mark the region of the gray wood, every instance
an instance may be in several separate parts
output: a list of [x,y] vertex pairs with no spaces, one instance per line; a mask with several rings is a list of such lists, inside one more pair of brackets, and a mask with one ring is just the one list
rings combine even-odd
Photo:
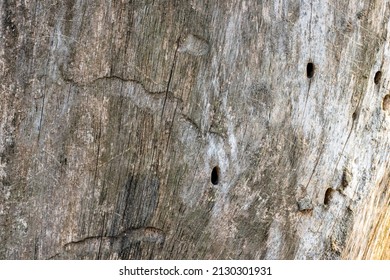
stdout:
[[78,0],[60,1],[18,1],[2,0],[0,4],[0,259],[363,259],[390,258],[390,161],[389,32],[389,1],[350,0],[272,1],[93,1]]

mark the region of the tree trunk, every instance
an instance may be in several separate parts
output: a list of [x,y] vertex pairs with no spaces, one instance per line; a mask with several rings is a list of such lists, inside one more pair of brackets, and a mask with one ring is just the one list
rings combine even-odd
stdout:
[[0,69],[1,73],[0,108],[0,259],[365,259],[390,258],[390,165],[389,24],[390,5],[388,1],[351,0],[346,2],[333,0],[229,1],[21,1],[2,0],[0,8]]

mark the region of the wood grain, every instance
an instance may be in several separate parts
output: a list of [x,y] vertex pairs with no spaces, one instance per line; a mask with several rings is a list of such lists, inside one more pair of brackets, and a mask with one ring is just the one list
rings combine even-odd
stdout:
[[[389,1],[351,0],[347,2],[331,0],[291,1],[169,1],[7,1],[0,4],[0,259],[363,259],[389,258],[390,113],[388,109],[389,83]],[[213,168],[218,168],[218,180],[210,181]]]

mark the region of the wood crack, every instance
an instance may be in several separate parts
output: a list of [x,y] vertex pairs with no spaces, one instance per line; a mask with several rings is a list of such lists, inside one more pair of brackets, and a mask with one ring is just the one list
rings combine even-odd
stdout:
[[175,66],[176,64],[177,57],[177,53],[179,48],[180,37],[179,37],[177,42],[176,47],[172,64],[170,71],[170,72],[169,76],[165,93],[165,97],[162,109],[161,118],[162,120],[163,118],[164,111],[165,109],[166,101],[168,97],[169,90],[173,75]]
[[135,79],[129,79],[115,75],[103,76],[95,79],[87,83],[81,83],[68,78],[66,81],[83,89],[87,94],[94,94],[96,91],[96,87],[100,88],[104,88],[112,86],[120,86],[123,82],[124,87],[119,90],[107,90],[112,93],[105,97],[118,96],[122,96],[131,100],[134,105],[141,110],[147,110],[156,113],[160,111],[161,107],[165,108],[169,105],[181,108],[183,101],[181,98],[174,96],[173,92],[168,90],[169,86],[163,91],[151,91],[145,87],[143,83]]
[[352,117],[352,124],[350,129],[346,140],[343,146],[339,159],[338,159],[336,164],[335,169],[336,170],[343,155],[346,147],[349,141],[352,134],[352,133],[356,127],[357,123],[357,119],[358,119],[361,108],[361,102],[362,104],[364,94],[362,93],[361,93],[355,110]]
[[73,245],[77,245],[89,242],[89,241],[104,240],[113,241],[124,238],[128,240],[130,243],[143,241],[145,242],[164,243],[165,239],[165,232],[161,229],[153,227],[143,227],[139,228],[131,228],[124,231],[116,235],[112,236],[104,236],[100,235],[94,236],[89,236],[79,240],[69,242],[63,245],[63,248],[67,249]]
[[174,96],[172,92],[168,90],[168,86],[167,89],[163,91],[152,91],[146,88],[146,86],[140,81],[136,79],[129,79],[116,75],[102,76],[85,83],[76,81],[73,79],[62,75],[64,81],[79,87],[89,87],[96,83],[100,81],[109,80],[114,80],[120,81],[124,83],[132,83],[141,86],[142,88],[147,94],[152,95],[165,95],[166,99],[170,98],[175,99],[182,101],[181,100],[180,98]]
[[[116,235],[110,236],[99,235],[93,236],[88,236],[79,240],[68,242],[62,246],[62,250],[49,257],[48,259],[74,258],[74,257],[80,255],[79,252],[85,253],[86,250],[90,250],[94,247],[97,251],[97,257],[99,260],[102,256],[104,251],[108,250],[120,251],[128,247],[133,243],[142,242],[153,243],[163,247],[165,242],[166,234],[162,229],[153,227],[141,227],[139,228],[130,228]],[[72,254],[76,255],[72,256]]]
[[325,145],[322,145],[322,147],[320,151],[319,155],[317,159],[311,174],[308,182],[306,185],[305,189],[307,189],[314,175],[320,160],[322,156]]
[[180,114],[180,115],[183,120],[188,123],[189,123],[189,124],[193,129],[197,131],[202,135],[202,134],[201,130],[200,125],[199,125],[191,118],[187,115],[183,113]]

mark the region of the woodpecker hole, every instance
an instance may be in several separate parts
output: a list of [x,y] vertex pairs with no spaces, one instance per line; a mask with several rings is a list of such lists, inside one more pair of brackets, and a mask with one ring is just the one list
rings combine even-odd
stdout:
[[211,182],[213,185],[217,185],[219,183],[220,169],[218,166],[216,166],[212,169],[211,176]]
[[352,115],[352,120],[355,121],[357,117],[357,112],[355,111]]
[[383,99],[382,105],[382,109],[385,111],[390,112],[390,94],[387,94]]
[[307,77],[310,79],[311,78],[314,76],[314,64],[311,62],[310,61],[307,65],[306,70]]
[[325,193],[324,200],[324,205],[329,205],[331,199],[332,199],[334,191],[332,188],[328,188]]
[[382,76],[382,72],[381,71],[377,71],[374,77],[374,82],[375,84],[379,84],[380,81]]

